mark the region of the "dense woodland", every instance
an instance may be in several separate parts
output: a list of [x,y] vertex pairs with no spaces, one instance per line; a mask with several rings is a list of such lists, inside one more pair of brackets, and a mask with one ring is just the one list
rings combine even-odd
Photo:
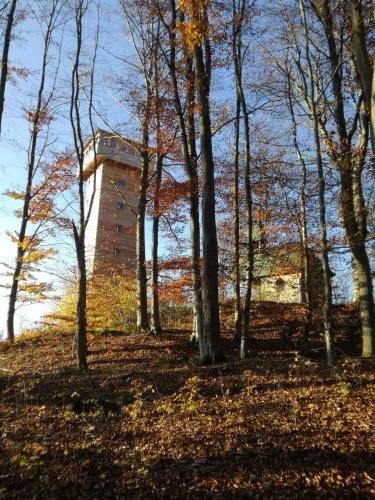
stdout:
[[[0,343],[0,498],[99,498],[228,498],[374,497],[375,491],[373,402],[375,331],[374,289],[375,81],[374,62],[375,6],[371,0],[224,0],[1,0],[0,5],[2,60],[0,79],[0,127],[2,148],[17,147],[20,173],[15,184],[12,164],[5,165],[10,180],[1,195],[14,227],[8,233],[15,257],[3,264],[3,288],[8,295],[6,339]],[[132,140],[141,158],[136,207],[123,200],[135,217],[136,262],[133,268],[91,276],[85,244],[94,198],[87,199],[84,174],[85,147],[94,144],[94,193],[97,159],[95,147],[97,129],[104,129],[119,141]],[[302,303],[277,303],[256,295],[260,260],[289,248],[298,259],[304,293]],[[49,300],[54,306],[34,327],[18,332],[15,326],[19,308],[32,307]],[[33,49],[29,67],[24,65],[20,53]],[[316,261],[320,270],[318,286],[314,272]],[[286,274],[285,264],[280,263],[280,275]]]

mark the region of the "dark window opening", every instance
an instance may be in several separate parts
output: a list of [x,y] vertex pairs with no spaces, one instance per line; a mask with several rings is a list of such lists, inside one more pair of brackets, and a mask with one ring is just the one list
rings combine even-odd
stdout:
[[125,188],[125,180],[123,179],[119,179],[118,182],[118,187],[121,188]]
[[119,209],[123,209],[124,207],[124,202],[120,201],[118,201],[117,204],[117,208]]
[[115,256],[116,255],[119,255],[121,252],[122,251],[118,248],[114,248],[113,252]]
[[276,291],[279,292],[279,293],[284,291],[286,287],[286,283],[285,282],[282,278],[278,278],[276,281]]
[[122,225],[118,224],[116,226],[116,230],[117,232],[121,232],[122,230]]

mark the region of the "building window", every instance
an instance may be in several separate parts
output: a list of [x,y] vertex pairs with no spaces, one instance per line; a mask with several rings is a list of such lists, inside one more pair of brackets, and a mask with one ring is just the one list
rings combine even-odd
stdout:
[[118,182],[118,187],[121,188],[125,188],[125,180],[123,179],[119,179]]
[[119,209],[123,209],[124,207],[124,202],[120,201],[118,201],[117,204],[117,208]]
[[281,278],[278,278],[276,281],[276,291],[279,293],[283,293],[285,291],[286,285],[285,281]]
[[120,255],[121,251],[119,248],[114,248],[113,252],[115,256],[116,255]]
[[122,230],[122,225],[118,224],[116,226],[116,230],[117,232],[121,232]]

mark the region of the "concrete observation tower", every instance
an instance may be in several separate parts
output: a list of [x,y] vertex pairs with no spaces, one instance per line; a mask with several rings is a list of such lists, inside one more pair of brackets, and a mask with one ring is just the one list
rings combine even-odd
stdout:
[[94,172],[95,168],[94,153],[94,142],[92,138],[86,146],[84,164],[84,179],[87,183],[85,208],[87,212],[91,198],[94,197],[91,214],[86,231],[86,257],[88,265],[88,271],[93,275],[135,272],[136,258],[136,216],[129,207],[135,211],[137,206],[137,194],[141,161],[141,157],[134,141],[118,137],[113,133],[101,130],[96,130],[95,135],[96,153],[97,159],[96,163],[95,188],[94,193]]

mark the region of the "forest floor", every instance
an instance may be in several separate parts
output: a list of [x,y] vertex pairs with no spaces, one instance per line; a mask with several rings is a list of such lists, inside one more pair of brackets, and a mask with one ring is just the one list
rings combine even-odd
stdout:
[[125,334],[120,332],[90,335],[89,371],[83,375],[75,369],[71,354],[71,336],[64,334],[41,334],[19,339],[14,346],[0,343],[0,499],[117,498],[374,498],[375,491],[375,359],[360,359],[355,310],[348,306],[335,309],[335,329],[340,352],[335,369],[327,368],[321,353],[322,341],[318,337],[310,358],[298,355],[298,324],[301,311],[298,306],[265,303],[256,306],[250,359],[238,360],[238,346],[233,343],[229,332],[223,334],[227,360],[218,366],[198,366],[197,348],[188,344],[188,331],[166,331],[158,338],[139,333]]

